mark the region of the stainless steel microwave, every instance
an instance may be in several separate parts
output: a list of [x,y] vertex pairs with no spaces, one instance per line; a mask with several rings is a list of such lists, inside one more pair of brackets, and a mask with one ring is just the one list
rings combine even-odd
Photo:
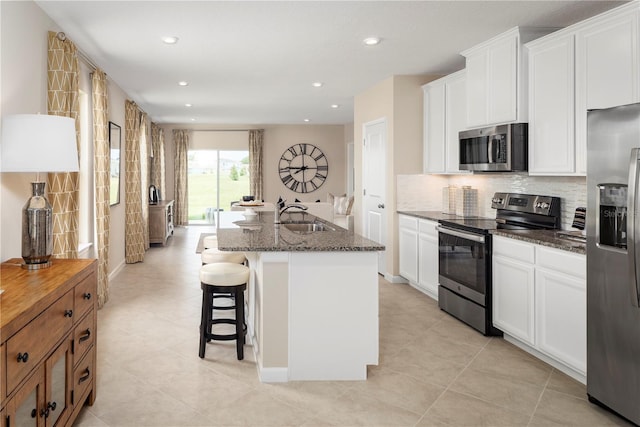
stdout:
[[513,123],[469,130],[459,132],[459,169],[482,172],[494,172],[527,171],[528,145],[528,128],[527,123]]

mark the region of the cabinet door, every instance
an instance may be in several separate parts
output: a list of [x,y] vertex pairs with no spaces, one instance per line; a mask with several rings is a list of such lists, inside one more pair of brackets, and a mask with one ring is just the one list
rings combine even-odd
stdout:
[[12,399],[7,403],[6,412],[7,419],[6,420],[7,424],[11,426],[30,427],[44,427],[45,421],[43,409],[44,392],[44,369],[41,365],[18,390]]
[[517,62],[518,54],[518,39],[516,35],[497,42],[488,49],[488,73],[487,77],[488,93],[488,124],[508,122],[514,122],[517,118],[517,74],[518,66]]
[[[576,170],[575,120],[574,57],[574,35],[572,34],[532,46],[529,51],[529,174],[573,174]],[[587,145],[583,143],[581,159],[584,160],[584,151]]]
[[417,231],[401,228],[399,234],[399,263],[400,275],[412,282],[414,284],[418,282],[418,235]]
[[64,425],[71,411],[71,394],[72,368],[72,358],[71,349],[72,341],[69,336],[60,346],[47,360],[45,364],[46,386],[46,395],[44,404],[45,422],[45,427],[60,425]]
[[441,173],[445,172],[445,88],[444,84],[434,84],[425,88],[424,93],[424,110],[424,168],[426,173]]
[[446,123],[446,172],[455,173],[462,173],[459,169],[459,131],[466,129],[466,82],[465,73],[463,72],[447,82],[445,87]]
[[537,268],[535,281],[538,312],[536,314],[537,322],[536,326],[538,346],[540,350],[573,368],[582,374],[586,374],[586,280],[542,268]]
[[487,110],[487,55],[483,51],[466,57],[466,97],[467,111],[466,126],[471,127],[482,126],[486,124],[488,115]]
[[534,326],[534,266],[502,256],[493,256],[493,294],[492,298],[493,318],[493,324],[504,332],[517,338],[531,345],[535,345]]
[[438,240],[436,233],[436,237],[420,232],[418,247],[419,260],[418,273],[418,285],[437,301],[439,279]]

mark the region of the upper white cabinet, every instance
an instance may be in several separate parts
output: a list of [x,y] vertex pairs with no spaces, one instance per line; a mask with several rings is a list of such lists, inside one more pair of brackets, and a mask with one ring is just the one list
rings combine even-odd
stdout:
[[463,70],[426,84],[423,86],[424,96],[424,169],[425,173],[467,173],[459,170],[459,151],[458,134],[460,130],[466,129],[466,86],[465,71]]
[[467,84],[466,88],[467,98],[467,116],[466,123],[467,127],[478,127],[493,124],[522,121],[527,121],[527,115],[526,92],[527,88],[526,59],[523,53],[522,44],[550,32],[550,29],[526,29],[516,27],[508,31],[461,53],[466,59]]
[[632,2],[527,44],[529,61],[529,175],[586,175],[586,128],[587,110],[640,102],[640,49],[639,30],[640,2]]

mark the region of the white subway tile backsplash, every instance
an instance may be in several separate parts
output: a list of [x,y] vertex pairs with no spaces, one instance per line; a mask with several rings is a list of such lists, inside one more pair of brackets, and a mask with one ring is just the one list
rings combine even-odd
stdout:
[[587,196],[586,177],[550,177],[530,176],[526,173],[488,173],[486,174],[458,175],[398,175],[396,184],[397,190],[397,210],[428,210],[438,211],[442,210],[442,188],[450,185],[459,187],[470,186],[477,190],[478,215],[486,217],[495,217],[495,212],[491,207],[490,199],[495,192],[509,192],[555,196],[561,198],[561,228],[570,230],[576,207],[586,207]]

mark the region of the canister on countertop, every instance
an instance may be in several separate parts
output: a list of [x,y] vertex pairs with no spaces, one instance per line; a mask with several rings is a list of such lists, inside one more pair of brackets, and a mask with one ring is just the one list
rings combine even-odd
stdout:
[[443,201],[442,212],[445,214],[456,214],[456,194],[457,186],[448,186],[443,188]]
[[456,215],[464,217],[474,217],[478,216],[478,190],[473,188],[470,186],[463,186],[457,189],[456,194]]

